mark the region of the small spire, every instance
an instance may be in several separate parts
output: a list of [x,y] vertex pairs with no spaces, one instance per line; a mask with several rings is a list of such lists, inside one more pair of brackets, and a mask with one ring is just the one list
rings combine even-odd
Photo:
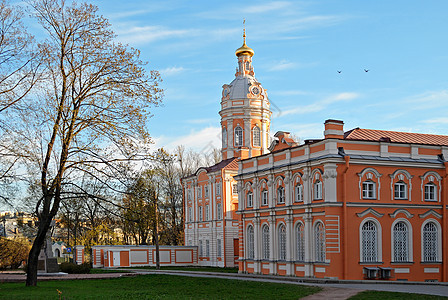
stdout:
[[243,19],[243,42],[244,46],[246,44],[246,40],[245,25],[245,19]]
[[243,45],[239,48],[236,51],[236,56],[244,55],[248,55],[252,56],[254,55],[254,51],[249,47],[246,44],[246,40],[245,23],[245,19],[243,19]]

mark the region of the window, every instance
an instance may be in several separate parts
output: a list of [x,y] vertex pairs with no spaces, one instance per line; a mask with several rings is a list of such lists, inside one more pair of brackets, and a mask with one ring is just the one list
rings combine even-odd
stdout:
[[209,205],[206,205],[205,208],[205,220],[208,221],[209,221]]
[[203,210],[202,206],[199,206],[199,220],[197,221],[203,221]]
[[253,146],[255,147],[259,147],[261,146],[260,135],[260,128],[257,126],[255,126],[252,131],[253,137]]
[[320,262],[325,262],[325,235],[323,223],[319,222],[315,225],[314,231],[315,253],[315,261]]
[[263,190],[261,194],[262,202],[262,206],[264,206],[268,205],[268,192],[267,190]]
[[264,224],[262,231],[262,253],[263,259],[269,259],[270,257],[270,239],[269,226],[265,225]]
[[254,259],[254,230],[252,226],[250,224],[247,230],[247,255],[249,259]]
[[247,193],[246,204],[248,208],[254,207],[253,206],[253,196],[252,192],[248,192],[250,193]]
[[220,220],[222,219],[222,205],[221,203],[217,203],[217,219]]
[[227,132],[226,127],[223,127],[222,130],[222,142],[223,148],[226,148],[227,146]]
[[281,224],[279,227],[279,234],[278,238],[279,244],[279,260],[286,260],[286,228],[284,224]]
[[400,182],[395,183],[394,188],[394,198],[397,199],[407,199],[406,191],[407,185],[402,181],[398,181]]
[[206,198],[210,197],[209,196],[209,191],[208,186],[205,186],[204,189],[204,193]]
[[303,200],[303,185],[299,184],[298,183],[295,187],[295,202],[302,202]]
[[378,262],[378,234],[377,225],[372,221],[367,221],[362,225],[361,234],[362,259],[362,262]]
[[209,240],[205,240],[205,257],[210,257],[210,242]]
[[279,188],[278,186],[277,193],[277,202],[280,204],[285,203],[285,194],[284,187],[280,186]]
[[374,199],[376,198],[375,191],[375,182],[369,180],[362,183],[362,191],[363,199]]
[[192,196],[191,198],[191,190],[188,190],[187,193],[187,200],[191,200]]
[[198,198],[202,198],[202,187],[200,186],[198,186],[197,190]]
[[188,217],[190,223],[192,220],[192,207],[188,207]]
[[426,262],[434,262],[438,261],[438,230],[436,224],[432,222],[428,222],[428,223],[424,225],[423,232],[422,242],[423,246],[423,261]]
[[217,183],[216,186],[216,195],[221,195],[221,183]]
[[436,190],[436,186],[435,184],[431,182],[432,183],[425,184],[424,189],[424,197],[425,201],[437,201]]
[[199,240],[199,256],[202,257],[203,255],[203,247],[202,240]]
[[222,255],[222,250],[221,239],[217,239],[217,257],[221,257]]
[[241,127],[239,126],[238,125],[235,129],[235,146],[243,146],[243,131]]
[[232,192],[233,194],[237,194],[238,193],[237,184],[233,184],[232,187]]
[[322,198],[322,182],[318,180],[314,183],[314,200],[321,200]]
[[304,231],[304,225],[300,223],[299,223],[297,227],[296,228],[296,260],[299,261],[304,261],[305,255],[304,255],[305,250]]
[[393,230],[393,262],[409,262],[409,232],[407,224],[404,222],[399,222],[394,225]]

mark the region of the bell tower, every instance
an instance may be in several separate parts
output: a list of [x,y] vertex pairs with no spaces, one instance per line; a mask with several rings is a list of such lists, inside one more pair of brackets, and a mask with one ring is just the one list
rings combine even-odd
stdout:
[[269,141],[270,120],[271,114],[267,92],[256,79],[252,63],[252,58],[255,51],[246,45],[246,36],[244,28],[243,33],[243,45],[235,51],[238,61],[238,65],[235,75],[235,79],[229,84],[223,84],[220,115],[221,116],[222,138],[222,160],[236,157],[244,159],[268,153]]

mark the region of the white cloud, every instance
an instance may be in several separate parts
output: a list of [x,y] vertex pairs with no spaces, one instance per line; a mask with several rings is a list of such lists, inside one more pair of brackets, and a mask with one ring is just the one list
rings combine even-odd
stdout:
[[441,118],[437,118],[425,120],[421,121],[424,123],[435,124],[448,124],[448,118],[446,117],[439,117]]
[[292,4],[291,2],[283,1],[273,1],[275,2],[270,2],[268,3],[250,6],[249,6],[242,10],[243,13],[248,14],[258,14],[271,12],[275,11],[288,9]]
[[185,71],[186,71],[186,69],[182,67],[170,67],[160,70],[160,73],[162,76],[163,77],[171,76],[179,74]]
[[[127,29],[121,29],[117,30],[117,34],[118,34],[120,38],[131,44],[144,43],[152,42],[158,40],[171,38],[178,37],[188,37],[193,36],[198,34],[198,30],[192,29],[181,29],[183,30],[168,29],[162,26],[133,26]],[[125,26],[120,26],[121,28],[125,28]]]
[[292,69],[296,67],[297,65],[296,63],[287,61],[286,60],[282,60],[271,67],[270,66],[269,71],[281,71],[289,69]]
[[284,116],[288,115],[301,114],[312,113],[321,111],[325,109],[330,105],[340,102],[350,101],[354,99],[359,98],[360,95],[357,93],[347,92],[332,95],[322,100],[305,106],[301,106],[287,110],[281,110],[278,116]]
[[186,147],[187,149],[190,148],[196,151],[205,152],[210,151],[212,147],[219,148],[221,147],[221,127],[208,127],[197,131],[193,131],[189,134],[184,136],[162,136],[153,138],[155,143],[154,148],[155,149],[163,147],[169,150],[174,150],[177,146],[182,145]]
[[415,103],[416,105],[410,107],[419,110],[424,109],[428,109],[445,106],[448,107],[448,90],[440,90],[438,91],[431,91],[415,96],[410,99],[406,99],[405,102],[409,104],[410,103]]

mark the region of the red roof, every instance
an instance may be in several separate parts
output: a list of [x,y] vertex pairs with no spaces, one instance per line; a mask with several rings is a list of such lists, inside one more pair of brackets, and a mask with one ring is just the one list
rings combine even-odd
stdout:
[[231,158],[229,159],[223,160],[220,162],[212,166],[205,168],[209,174],[209,172],[214,172],[223,169],[238,170],[238,162],[237,164],[238,158]]
[[351,140],[386,141],[394,142],[399,143],[416,144],[439,145],[443,145],[448,146],[448,136],[442,135],[412,133],[391,131],[356,128],[352,130],[345,133],[344,136],[345,139]]

